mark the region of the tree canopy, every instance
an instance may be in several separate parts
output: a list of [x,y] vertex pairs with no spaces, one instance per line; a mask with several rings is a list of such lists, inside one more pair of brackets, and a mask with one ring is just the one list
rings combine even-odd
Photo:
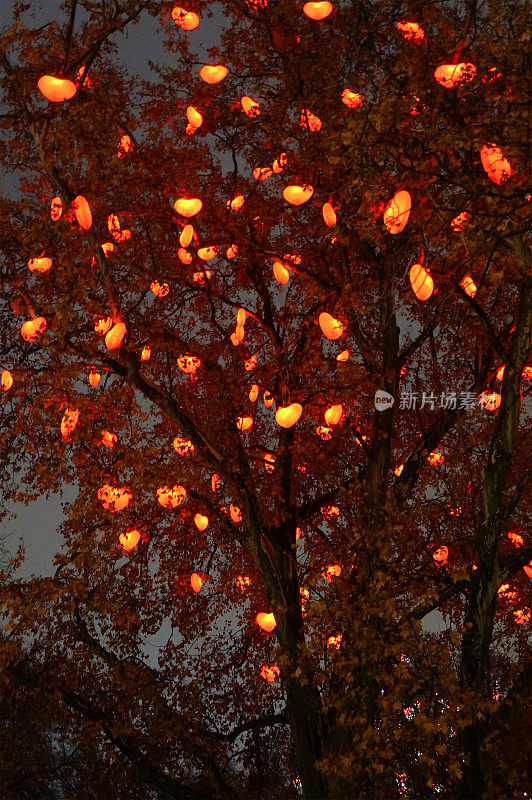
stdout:
[[[372,0],[297,3],[292,0],[203,0],[180,7],[158,0],[61,0],[46,25],[31,16],[30,3],[14,2],[12,24],[0,34],[1,167],[11,181],[0,196],[1,469],[5,507],[72,486],[52,575],[19,576],[20,558],[4,564],[1,587],[2,797],[119,798],[377,800],[398,798],[523,799],[530,769],[530,651],[532,552],[530,512],[532,278],[529,231],[529,35],[525,0],[410,1]],[[120,58],[123,33],[141,43],[147,20],[156,21],[167,56],[139,74]]]

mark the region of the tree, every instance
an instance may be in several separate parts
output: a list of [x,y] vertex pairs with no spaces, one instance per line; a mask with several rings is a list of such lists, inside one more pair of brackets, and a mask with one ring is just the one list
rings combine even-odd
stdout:
[[[111,780],[115,795],[186,798],[294,797],[386,800],[395,796],[493,799],[523,796],[529,755],[507,744],[528,727],[523,706],[530,693],[529,589],[530,427],[532,284],[527,218],[525,121],[528,108],[526,4],[520,0],[478,3],[361,1],[329,5],[250,0],[192,6],[183,13],[162,2],[67,0],[51,24],[28,23],[26,3],[16,4],[12,27],[2,35],[2,167],[19,176],[18,190],[1,197],[1,352],[8,377],[2,403],[2,474],[8,501],[77,486],[62,529],[65,545],[53,576],[3,580],[2,696],[17,692],[41,714],[48,706],[56,740],[79,753],[78,771],[60,786],[63,796],[104,797]],[[159,17],[170,60],[142,77],[121,66],[116,36],[145,15]],[[201,29],[221,7],[220,44],[201,55]]]

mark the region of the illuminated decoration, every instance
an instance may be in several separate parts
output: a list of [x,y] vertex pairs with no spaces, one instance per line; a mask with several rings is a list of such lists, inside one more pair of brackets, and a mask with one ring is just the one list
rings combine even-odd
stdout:
[[197,108],[193,106],[188,106],[186,111],[187,119],[190,124],[194,129],[198,129],[202,125],[203,121],[203,116]]
[[264,465],[265,469],[268,474],[272,474],[275,469],[276,459],[276,455],[269,453],[265,453],[263,457],[264,461]]
[[[520,547],[524,545],[524,540],[522,536],[515,531],[511,531],[507,533],[507,537],[512,543],[516,547]],[[532,575],[528,576],[532,578]]]
[[180,235],[179,240],[180,244],[182,248],[187,248],[190,244],[193,238],[194,234],[194,229],[193,225],[189,223],[189,224],[185,225]]
[[249,416],[238,416],[236,423],[237,429],[243,432],[247,432],[252,428],[253,424],[253,418]]
[[178,256],[181,262],[186,265],[190,264],[193,260],[193,257],[191,253],[185,249],[181,247],[178,251]]
[[199,593],[204,583],[204,579],[201,574],[197,573],[192,573],[190,580],[190,584],[192,589],[195,593]]
[[342,639],[342,634],[333,635],[327,638],[327,647],[339,650],[341,645]]
[[69,100],[76,94],[77,88],[75,83],[67,79],[63,79],[48,75],[43,75],[38,81],[38,89],[45,98],[51,102],[60,102]]
[[153,281],[150,285],[150,290],[155,296],[159,298],[163,298],[168,295],[169,291],[169,284],[167,283],[160,284],[158,281]]
[[29,259],[28,263],[28,267],[31,272],[37,272],[42,274],[47,272],[52,266],[53,262],[51,258],[45,257],[43,253],[40,257]]
[[330,314],[326,312],[322,312],[319,316],[318,321],[321,331],[326,338],[332,341],[336,340],[342,336],[346,326],[339,320],[335,318]]
[[157,498],[160,505],[165,508],[177,508],[184,500],[187,494],[186,489],[180,485],[175,485],[171,488],[165,486],[157,489]]
[[308,130],[311,132],[318,132],[322,129],[322,124],[321,120],[308,109],[304,109],[301,111],[300,122],[300,127]]
[[149,346],[144,346],[141,352],[141,361],[149,361],[151,357],[151,347]]
[[515,623],[522,625],[526,625],[530,621],[532,613],[530,609],[525,607],[525,608],[517,609],[513,612]]
[[205,83],[212,85],[216,84],[224,80],[228,73],[227,67],[220,65],[205,65],[200,71],[200,76]]
[[236,211],[240,209],[245,203],[245,199],[243,195],[237,195],[231,200],[227,201],[226,206],[231,211]]
[[220,479],[218,475],[217,474],[213,474],[211,478],[211,487],[213,492],[215,492],[219,490],[221,485]]
[[317,426],[316,431],[317,435],[324,441],[328,441],[332,438],[333,428],[326,426]]
[[274,403],[274,399],[270,392],[269,391],[265,391],[263,395],[263,401],[266,408],[270,408],[273,404]]
[[290,276],[290,272],[286,267],[281,261],[275,260],[273,264],[273,274],[277,282],[281,285],[285,285],[289,280]]
[[201,200],[197,198],[179,198],[174,204],[174,208],[177,213],[187,218],[193,217],[201,211],[203,205]]
[[173,446],[175,450],[178,455],[185,456],[192,455],[195,449],[194,444],[190,441],[182,437],[176,437],[173,441]]
[[268,167],[258,167],[253,170],[253,177],[258,180],[263,181],[273,176],[273,169]]
[[115,241],[119,242],[123,242],[128,240],[131,236],[131,231],[126,229],[122,230],[121,226],[120,221],[117,215],[112,213],[108,217],[108,229]]
[[229,512],[231,519],[234,524],[239,524],[242,520],[242,515],[239,507],[233,504],[230,504]]
[[336,225],[337,217],[332,205],[329,201],[322,206],[322,213],[325,224],[329,227]]
[[8,391],[12,387],[13,383],[13,377],[12,373],[8,370],[4,369],[1,375],[0,382],[1,389],[4,391]]
[[92,225],[92,216],[89,204],[85,197],[81,195],[75,197],[72,205],[78,225],[84,230],[89,230]]
[[189,355],[184,355],[177,358],[177,364],[180,369],[186,374],[194,374],[201,365],[201,361],[198,357]]
[[198,27],[200,20],[198,15],[193,12],[184,9],[178,6],[176,6],[172,9],[171,16],[177,26],[185,31],[192,31]]
[[287,153],[283,153],[276,159],[275,159],[272,165],[272,171],[276,174],[280,174],[284,169],[287,165]]
[[106,317],[108,318],[103,318],[97,321],[94,326],[94,331],[99,334],[104,335],[110,330],[113,324],[113,321],[111,317]]
[[244,362],[244,366],[246,371],[253,371],[257,364],[257,357],[255,354]]
[[127,331],[125,323],[120,322],[115,324],[108,332],[105,336],[105,345],[110,350],[118,349],[121,345]]
[[208,526],[209,521],[207,516],[197,513],[194,518],[194,523],[198,530],[201,531],[205,530]]
[[342,102],[350,109],[354,109],[358,108],[362,105],[363,101],[362,95],[347,88],[343,90],[341,97]]
[[411,208],[411,198],[409,192],[402,190],[396,193],[386,206],[383,215],[383,221],[385,226],[390,233],[395,235],[402,232],[408,222]]
[[436,452],[432,452],[427,456],[427,460],[434,466],[436,466],[440,465],[444,462],[444,458],[443,454]]
[[490,411],[494,411],[498,409],[501,403],[501,394],[494,392],[489,392],[485,391],[479,395],[478,400],[481,407],[485,410]]
[[209,247],[199,248],[197,254],[200,259],[207,262],[211,260],[217,256],[219,249],[217,246],[207,246]]
[[418,300],[425,301],[429,299],[433,292],[434,286],[433,279],[425,268],[420,264],[415,264],[411,267],[409,275],[411,286],[414,293]]
[[119,535],[119,541],[124,551],[128,552],[134,549],[138,544],[141,538],[141,533],[136,529],[132,529],[128,531]]
[[419,43],[424,40],[425,35],[423,29],[417,22],[398,22],[396,26],[398,30],[406,40],[410,40]]
[[247,576],[239,575],[235,578],[235,583],[238,589],[243,592],[247,590],[251,585],[251,578]]
[[283,196],[286,201],[292,205],[299,206],[307,202],[313,196],[314,190],[312,186],[308,185],[301,186],[297,185],[288,185],[283,191]]
[[280,672],[279,668],[275,665],[263,665],[261,668],[260,673],[263,679],[269,683],[276,681],[280,676]]
[[471,214],[465,211],[463,211],[454,218],[451,222],[451,229],[457,232],[462,230],[465,223],[471,218]]
[[523,569],[525,573],[529,579],[532,579],[532,559],[528,564],[523,567]]
[[50,212],[51,220],[55,222],[59,220],[62,216],[63,206],[62,199],[59,197],[54,197],[51,202],[51,208]]
[[249,397],[250,402],[254,403],[258,400],[259,387],[257,384],[253,384],[250,389],[248,397]]
[[112,449],[117,441],[117,435],[111,432],[106,430],[101,430],[101,445],[108,449]]
[[90,384],[93,388],[99,385],[101,379],[101,375],[97,370],[91,369],[89,373],[88,379]]
[[477,292],[477,287],[470,275],[467,275],[461,280],[459,284],[466,294],[472,298],[474,298]]
[[117,150],[117,157],[121,158],[133,149],[130,136],[125,133],[121,138]]
[[349,350],[345,350],[336,356],[336,360],[339,362],[344,362],[348,360],[349,360]]
[[31,343],[37,340],[39,337],[45,330],[47,326],[47,320],[43,317],[38,317],[27,321],[21,326],[21,335],[24,340]]
[[275,420],[280,427],[289,428],[296,424],[302,413],[302,405],[296,402],[284,407],[278,408],[275,414]]
[[327,582],[331,582],[334,577],[338,577],[341,575],[342,569],[341,565],[336,564],[334,565],[330,565],[322,569],[322,576]]
[[324,415],[327,425],[337,425],[340,421],[343,411],[343,404],[337,404],[330,407],[325,411]]
[[272,631],[276,626],[276,622],[275,617],[273,613],[259,612],[255,619],[258,626],[263,630],[268,633]]
[[128,506],[132,498],[132,492],[127,488],[117,488],[105,483],[98,491],[97,495],[104,509],[109,510],[112,514],[122,510]]
[[306,16],[315,21],[320,21],[328,17],[332,13],[333,7],[331,3],[326,1],[320,2],[306,2],[303,7],[303,12]]
[[484,169],[491,181],[498,185],[502,184],[511,177],[512,173],[510,162],[504,157],[500,148],[494,142],[483,145],[480,152],[481,162]]
[[449,553],[448,546],[440,546],[432,555],[433,559],[438,565],[443,566],[447,564]]
[[255,100],[247,96],[243,96],[241,100],[241,104],[242,110],[248,117],[253,118],[259,116],[261,112],[260,109],[259,103]]
[[473,80],[476,74],[476,67],[470,63],[461,63],[457,64],[445,64],[438,66],[434,73],[434,77],[437,82],[445,88],[455,88],[460,85],[469,83]]

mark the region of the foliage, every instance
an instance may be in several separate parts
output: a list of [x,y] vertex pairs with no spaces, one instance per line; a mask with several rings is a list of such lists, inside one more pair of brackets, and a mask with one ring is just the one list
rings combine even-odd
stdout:
[[[17,189],[0,196],[0,353],[14,384],[1,393],[2,475],[7,502],[76,487],[61,530],[65,545],[52,576],[23,579],[6,570],[2,586],[1,693],[14,764],[27,746],[33,755],[20,780],[1,772],[3,797],[104,797],[111,784],[116,797],[194,798],[483,798],[522,798],[530,764],[515,738],[527,725],[522,707],[531,690],[529,577],[522,568],[530,562],[530,407],[532,284],[527,218],[525,123],[528,110],[526,4],[520,0],[457,3],[342,0],[323,21],[311,20],[293,0],[205,2],[187,7],[201,17],[197,30],[180,30],[167,2],[64,0],[54,22],[42,26],[17,2],[11,27],[0,36],[2,169],[17,178]],[[157,22],[169,56],[144,76],[122,64],[119,31],[141,38],[148,14]],[[47,102],[36,86],[43,74],[77,81],[76,95],[64,102]],[[398,191],[408,191],[412,207],[404,230],[388,232],[385,210]],[[419,264],[429,271],[435,289],[425,301],[409,284],[410,268]],[[218,83],[206,83],[198,73],[205,64],[225,64],[229,74]],[[298,402],[303,410],[296,424],[282,428],[275,410]],[[312,186],[311,198],[295,206],[282,196],[286,186]],[[453,86],[434,79],[437,66],[465,64]],[[20,336],[21,324],[43,316],[47,327],[31,342]],[[200,198],[203,208],[190,218],[174,209],[179,198]],[[274,632],[263,632],[254,619],[259,612],[274,612]],[[125,324],[125,338],[111,350],[106,328]],[[36,721],[31,735],[21,722],[18,701]],[[142,536],[127,552],[119,537],[136,529]],[[393,406],[375,407],[377,390],[395,397]],[[81,196],[88,201],[93,225],[80,219]],[[324,412],[341,404],[340,421],[327,424]],[[260,670],[274,664],[281,674],[268,683]],[[202,31],[221,36],[206,53]],[[61,197],[62,216],[51,219],[51,202]],[[332,315],[332,334],[324,335],[322,312]],[[198,592],[190,586],[193,572],[205,579]],[[416,36],[396,23],[418,21]],[[193,239],[183,247],[184,226],[192,224]],[[197,253],[212,246],[216,255],[206,262]]]

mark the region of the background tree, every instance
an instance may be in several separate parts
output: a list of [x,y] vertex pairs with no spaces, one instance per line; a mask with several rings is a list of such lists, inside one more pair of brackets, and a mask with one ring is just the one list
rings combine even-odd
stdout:
[[[192,798],[228,797],[385,798],[396,797],[522,798],[530,764],[507,744],[527,724],[522,709],[531,687],[528,584],[530,491],[531,263],[526,226],[530,197],[525,190],[528,109],[526,4],[520,1],[444,3],[341,2],[320,22],[313,8],[289,0],[190,5],[200,22],[163,2],[58,2],[56,22],[44,26],[28,23],[26,3],[15,4],[13,26],[1,36],[3,169],[19,176],[18,191],[1,198],[1,351],[5,368],[2,410],[2,473],[7,501],[76,486],[78,498],[67,506],[54,576],[24,580],[3,576],[2,702],[16,690],[67,753],[80,752],[75,772],[58,790],[45,763],[38,779],[63,796],[104,797],[111,781],[115,795]],[[121,67],[116,34],[134,25],[144,13],[159,19],[170,59],[143,76]],[[200,45],[206,18],[221,11],[220,42],[205,54]],[[258,613],[273,613],[276,626],[264,633],[255,620]],[[391,394],[395,404],[376,408],[375,391]],[[286,408],[301,414],[293,425],[282,419]],[[44,74],[76,83],[39,82]],[[441,623],[422,623],[436,609]]]

